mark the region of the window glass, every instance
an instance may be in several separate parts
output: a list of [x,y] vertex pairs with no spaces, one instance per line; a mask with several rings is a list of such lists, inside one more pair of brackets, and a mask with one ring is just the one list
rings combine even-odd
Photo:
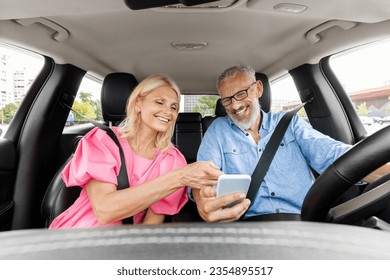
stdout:
[[344,52],[331,57],[330,64],[337,77],[350,98],[368,134],[370,134],[390,124],[390,51],[390,40],[387,40],[363,46],[346,52]]
[[[282,111],[286,111],[295,107],[302,103],[299,96],[298,92],[291,76],[287,74],[278,79],[271,82],[271,92],[272,92],[271,96],[272,100],[271,105],[271,111],[275,112]],[[307,121],[308,121],[307,115],[304,108],[302,108],[298,111],[298,115],[302,117]]]
[[201,113],[203,117],[206,116],[214,116],[215,114],[215,110],[216,102],[219,98],[219,96],[217,95],[182,95],[180,107],[180,112],[197,112]]
[[[301,101],[293,80],[290,75],[285,75],[278,79],[271,82],[272,100],[272,104],[271,111],[277,112],[282,110],[285,111],[293,108],[302,103]],[[216,102],[220,97],[216,94],[214,95],[182,95],[182,98],[180,106],[180,112],[200,112],[204,118],[204,116],[215,116],[215,110]],[[306,112],[303,107],[297,114],[303,117],[307,120]]]
[[102,83],[102,81],[88,74],[84,76],[77,93],[76,98],[73,104],[72,109],[81,114],[75,113],[71,111],[68,116],[66,123],[66,127],[89,122],[84,118],[80,114],[87,118],[99,121],[103,120],[102,115],[101,103],[100,98]]
[[[295,107],[301,103],[301,101],[293,80],[289,74],[271,82],[272,100],[272,104],[271,111],[277,112],[282,110],[285,111]],[[180,112],[200,112],[204,118],[204,116],[215,116],[215,110],[216,102],[219,98],[218,94],[212,95],[191,95],[182,95],[180,107]],[[297,114],[303,117],[307,120],[306,112],[303,107]]]
[[0,43],[0,137],[3,137],[28,90],[42,68],[44,61],[42,57],[34,53],[23,50]]

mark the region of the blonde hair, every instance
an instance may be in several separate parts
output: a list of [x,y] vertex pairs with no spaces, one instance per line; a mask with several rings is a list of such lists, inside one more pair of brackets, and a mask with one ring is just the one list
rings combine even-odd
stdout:
[[[136,103],[138,98],[142,99],[146,96],[152,91],[162,86],[167,86],[173,89],[176,93],[178,98],[178,102],[180,103],[181,93],[177,85],[173,79],[167,76],[163,75],[151,75],[142,81],[133,91],[128,100],[126,110],[126,117],[124,121],[119,125],[119,130],[123,133],[121,137],[126,138],[130,140],[134,139],[138,133],[140,126],[141,120],[140,113],[136,111]],[[155,145],[160,151],[164,152],[170,149],[173,145],[171,141],[174,131],[175,124],[173,121],[165,132],[158,132],[155,141]]]

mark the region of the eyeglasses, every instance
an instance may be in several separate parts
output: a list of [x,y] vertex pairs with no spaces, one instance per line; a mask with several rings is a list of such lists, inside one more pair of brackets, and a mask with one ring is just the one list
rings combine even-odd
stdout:
[[229,106],[232,102],[232,100],[233,98],[238,101],[245,99],[248,95],[248,90],[257,82],[255,81],[245,89],[240,91],[229,97],[223,98],[221,99],[221,103],[224,107]]

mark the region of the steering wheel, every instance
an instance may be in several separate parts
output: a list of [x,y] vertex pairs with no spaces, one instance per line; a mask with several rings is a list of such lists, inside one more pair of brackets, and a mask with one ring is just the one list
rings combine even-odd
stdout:
[[310,189],[305,198],[302,206],[301,219],[305,221],[327,221],[329,211],[339,197],[360,180],[378,168],[390,161],[390,126],[387,126],[357,143],[351,149],[338,159],[319,176]]

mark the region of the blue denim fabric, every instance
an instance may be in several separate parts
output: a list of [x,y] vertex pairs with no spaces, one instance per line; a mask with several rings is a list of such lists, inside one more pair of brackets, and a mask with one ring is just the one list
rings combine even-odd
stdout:
[[[295,115],[290,124],[278,149],[260,188],[259,193],[247,212],[246,217],[274,213],[300,213],[302,204],[305,196],[314,181],[308,165],[320,174],[340,156],[349,150],[351,146],[335,140],[314,129],[301,118]],[[261,138],[257,145],[249,134],[235,126],[229,117],[220,117],[214,121],[205,134],[198,152],[197,160],[210,160],[220,167],[225,174],[252,174],[277,124],[286,112],[268,113],[262,112],[262,122],[259,131]]]

